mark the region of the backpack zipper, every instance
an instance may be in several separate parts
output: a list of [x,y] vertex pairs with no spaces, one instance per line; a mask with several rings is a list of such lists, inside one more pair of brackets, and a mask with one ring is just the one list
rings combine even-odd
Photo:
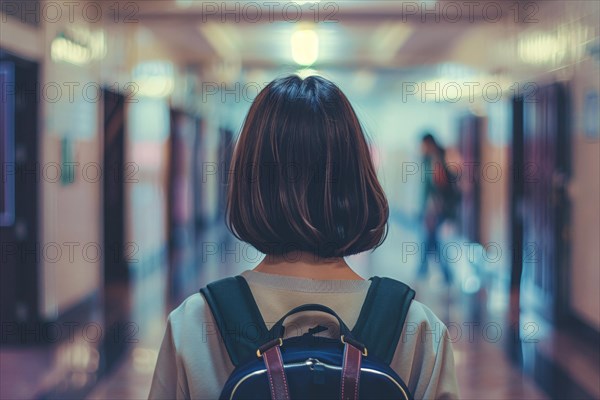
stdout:
[[[284,364],[284,369],[306,366],[312,369],[316,365],[322,366],[325,368],[342,371],[340,366],[327,364],[313,358],[308,358],[305,362],[301,362],[286,364]],[[396,385],[398,389],[402,392],[404,400],[409,400],[408,396],[402,385],[391,376],[383,372],[368,368],[361,367],[361,372],[370,373],[383,376]],[[233,388],[229,399],[232,400],[239,386],[246,380],[253,376],[266,373],[267,369],[261,369],[248,374],[242,377]]]

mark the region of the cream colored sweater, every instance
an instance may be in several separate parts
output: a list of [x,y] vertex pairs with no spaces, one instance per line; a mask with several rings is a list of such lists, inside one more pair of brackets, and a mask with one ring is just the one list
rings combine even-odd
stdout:
[[[203,297],[199,293],[191,296],[169,315],[166,331],[158,358],[149,395],[149,399],[217,399],[233,367],[218,332],[212,315]],[[391,366],[405,382],[415,399],[458,399],[458,394],[452,348],[445,325],[423,304],[413,300]],[[288,311],[297,306],[308,303],[318,303],[333,308],[350,329],[354,326],[371,281],[343,280],[317,280],[275,275],[246,270],[242,275],[247,281],[265,322],[269,327]],[[323,313],[307,312],[293,315],[286,320],[286,325],[295,327],[286,336],[295,336],[318,324],[330,326],[335,322],[332,317]]]

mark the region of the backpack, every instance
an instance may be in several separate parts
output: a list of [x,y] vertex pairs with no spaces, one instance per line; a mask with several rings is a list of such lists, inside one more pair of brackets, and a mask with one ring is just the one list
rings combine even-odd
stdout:
[[443,157],[441,162],[435,164],[433,178],[433,182],[441,197],[443,202],[443,207],[442,211],[445,218],[456,219],[456,212],[461,200],[461,192],[458,183],[459,176],[449,168],[445,160]]
[[[222,389],[220,399],[359,399],[396,399],[413,400],[405,383],[390,367],[411,302],[416,293],[404,283],[388,278],[372,277],[370,286],[355,326],[351,331],[334,310],[319,304],[305,304],[290,310],[268,330],[246,281],[241,275],[217,281],[200,290],[210,308],[231,361],[235,368]],[[299,336],[284,338],[284,322],[288,316],[305,311],[319,311],[327,313],[336,318],[339,325],[339,339],[314,335],[328,328],[318,326]]]

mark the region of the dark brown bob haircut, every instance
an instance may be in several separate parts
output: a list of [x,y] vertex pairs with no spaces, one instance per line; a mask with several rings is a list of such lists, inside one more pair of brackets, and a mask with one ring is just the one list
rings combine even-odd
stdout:
[[342,257],[376,248],[385,240],[389,212],[387,200],[377,177],[363,129],[348,99],[338,87],[327,79],[317,76],[310,76],[304,79],[294,75],[273,80],[256,97],[247,115],[233,155],[230,173],[226,214],[227,226],[236,237],[268,255],[280,255],[300,251],[308,252],[323,258]]

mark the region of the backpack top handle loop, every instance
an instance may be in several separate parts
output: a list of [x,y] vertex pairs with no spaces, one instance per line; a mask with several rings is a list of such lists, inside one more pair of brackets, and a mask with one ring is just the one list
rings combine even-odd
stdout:
[[343,336],[347,342],[349,338],[353,345],[357,344],[361,347],[361,351],[364,346],[360,345],[354,338],[350,330],[334,310],[326,306],[319,304],[304,304],[291,310],[287,313],[278,321],[272,327],[270,332],[274,338],[282,338],[285,332],[285,328],[283,325],[285,319],[294,314],[307,311],[317,311],[326,313],[331,315],[337,319],[340,329],[340,340]]
[[340,339],[342,343],[350,345],[356,348],[360,351],[361,351],[363,356],[368,356],[368,352],[366,346],[363,344],[357,341],[351,337],[345,337],[345,335],[341,335]]

